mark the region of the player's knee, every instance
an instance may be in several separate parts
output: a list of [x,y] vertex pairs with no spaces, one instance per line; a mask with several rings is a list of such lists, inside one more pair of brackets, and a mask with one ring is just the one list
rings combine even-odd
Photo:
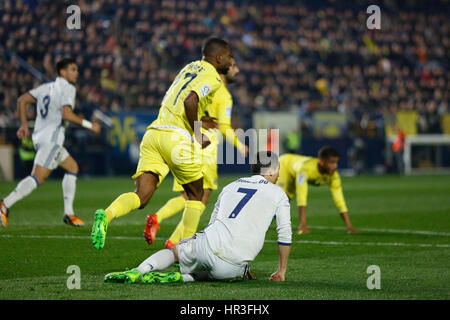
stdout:
[[203,193],[204,193],[203,189],[199,190],[193,190],[187,194],[189,200],[202,201],[203,197]]
[[74,174],[78,174],[79,172],[79,167],[77,163],[78,162],[74,162],[70,170],[70,172]]
[[150,199],[157,187],[158,180],[158,176],[154,173],[150,172],[147,173],[140,176],[136,179],[136,187],[135,192],[138,196],[141,204],[140,209],[144,208],[148,203]]

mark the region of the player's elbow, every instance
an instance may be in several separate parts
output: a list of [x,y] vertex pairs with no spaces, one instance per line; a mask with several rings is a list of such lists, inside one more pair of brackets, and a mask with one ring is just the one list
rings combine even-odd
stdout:
[[24,93],[26,94],[22,94],[17,100],[17,103],[19,106],[24,105],[30,104],[34,102],[36,100],[28,93]]
[[70,116],[72,113],[71,109],[68,107],[63,107],[62,112],[62,120],[69,120]]

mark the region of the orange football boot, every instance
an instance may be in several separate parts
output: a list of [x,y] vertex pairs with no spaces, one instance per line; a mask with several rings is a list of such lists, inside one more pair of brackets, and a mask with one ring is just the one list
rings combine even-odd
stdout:
[[69,225],[78,227],[83,226],[84,226],[84,222],[80,219],[74,215],[69,215],[65,214],[63,219],[64,223],[68,224]]
[[161,229],[160,228],[158,223],[156,214],[151,214],[153,215],[148,215],[146,219],[146,226],[144,232],[145,241],[150,245],[153,244],[156,236],[157,230]]

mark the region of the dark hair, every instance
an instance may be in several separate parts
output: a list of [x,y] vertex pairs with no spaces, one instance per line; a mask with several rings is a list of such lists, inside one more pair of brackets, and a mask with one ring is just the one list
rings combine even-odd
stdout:
[[328,159],[331,157],[339,157],[339,154],[337,150],[329,146],[325,146],[321,148],[318,153],[318,157],[321,159]]
[[56,68],[58,76],[60,75],[60,71],[63,69],[65,69],[71,64],[76,64],[76,63],[75,59],[71,58],[63,58],[63,59],[58,61],[56,65]]
[[208,39],[207,39],[203,45],[202,50],[203,57],[204,56],[214,56],[227,47],[229,47],[229,44],[224,40],[216,37],[212,37]]
[[251,173],[254,174],[260,174],[264,173],[265,169],[273,168],[277,168],[279,164],[278,157],[276,153],[269,151],[261,151],[252,157],[251,166]]

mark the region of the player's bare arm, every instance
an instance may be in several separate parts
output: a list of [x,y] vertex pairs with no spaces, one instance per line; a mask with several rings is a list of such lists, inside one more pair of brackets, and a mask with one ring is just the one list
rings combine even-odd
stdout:
[[279,257],[278,267],[277,271],[272,274],[269,279],[271,281],[285,281],[285,276],[287,268],[288,260],[291,246],[282,245],[278,245],[278,249]]
[[309,234],[310,232],[308,228],[307,229],[306,214],[306,206],[299,206],[298,209],[300,224],[300,225],[297,231],[297,234]]
[[29,136],[31,134],[30,133],[27,120],[27,112],[28,106],[36,102],[36,99],[28,93],[25,93],[18,98],[18,109],[21,125],[17,132],[17,137],[21,140]]
[[360,232],[354,229],[351,223],[348,212],[344,212],[340,213],[341,218],[342,218],[346,225],[347,229],[347,233],[350,234],[356,234],[360,233]]
[[194,135],[196,139],[200,144],[201,142],[202,148],[203,148],[207,147],[210,143],[209,139],[208,139],[200,132],[196,132],[195,129],[194,122],[199,120],[198,119],[198,114],[197,116],[199,99],[195,92],[191,91],[187,96],[184,101],[185,112],[189,123],[191,127],[194,131]]
[[93,132],[98,133],[102,130],[99,124],[95,122],[88,126],[85,125],[86,121],[80,117],[73,113],[72,108],[69,106],[64,106],[63,108],[62,115],[62,119],[84,127],[86,127],[93,131]]

